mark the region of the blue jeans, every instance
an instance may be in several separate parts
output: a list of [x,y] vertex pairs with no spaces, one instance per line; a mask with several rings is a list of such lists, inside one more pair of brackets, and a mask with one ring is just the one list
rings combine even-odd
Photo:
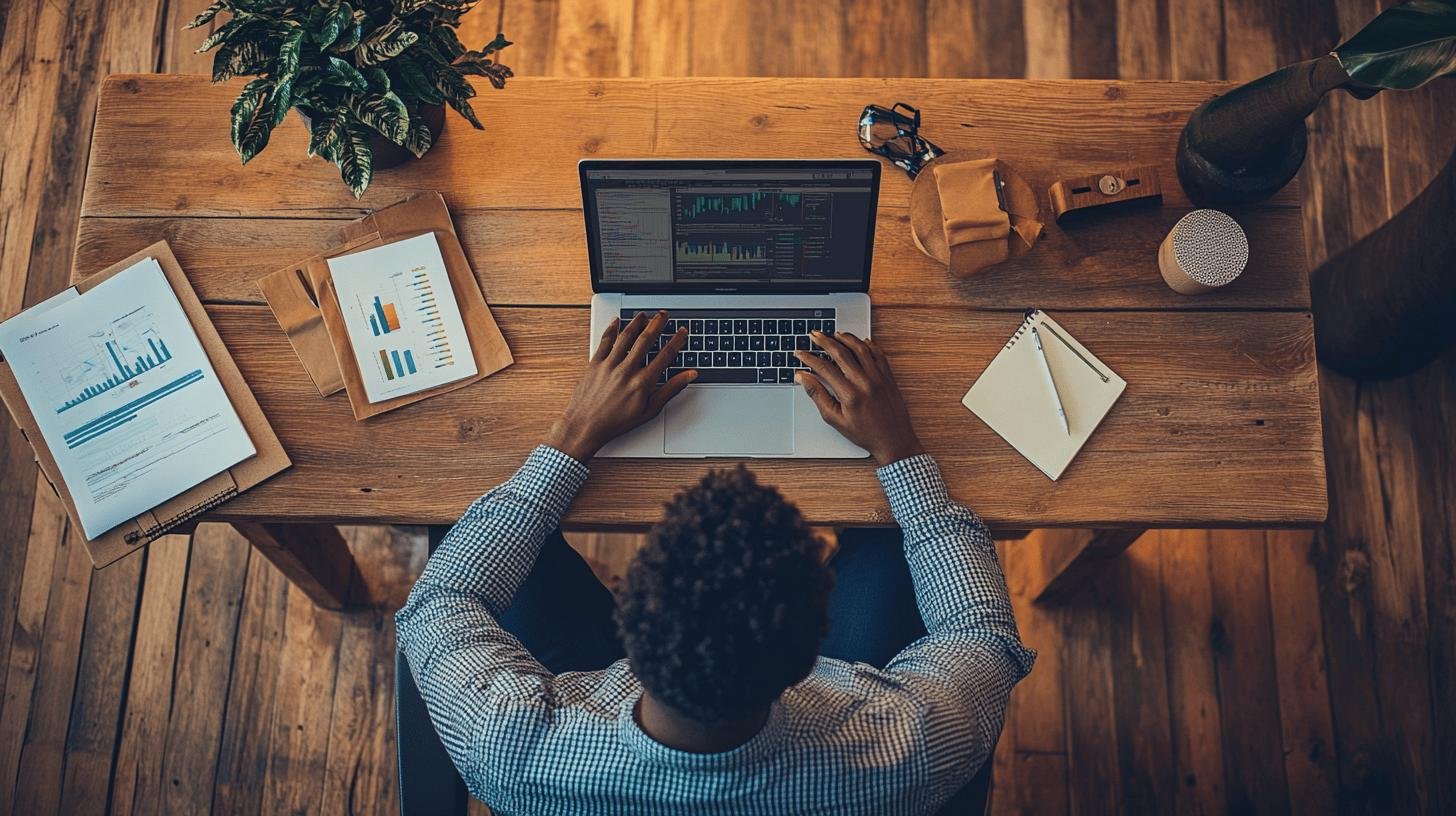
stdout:
[[[546,538],[537,561],[499,621],[552,673],[601,670],[625,656],[613,619],[615,605],[612,595],[596,578],[587,564],[557,531]],[[925,634],[898,529],[858,528],[845,530],[839,537],[840,546],[830,563],[837,577],[829,602],[830,631],[820,646],[823,656],[882,667],[909,644]],[[989,790],[990,761],[941,811],[945,814],[983,814]],[[449,528],[437,526],[430,531],[431,552]]]

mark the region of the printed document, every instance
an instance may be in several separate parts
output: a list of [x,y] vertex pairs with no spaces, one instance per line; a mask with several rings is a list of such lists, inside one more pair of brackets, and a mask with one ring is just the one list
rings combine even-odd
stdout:
[[329,260],[333,284],[362,379],[367,401],[373,403],[415,393],[475,375],[477,370],[469,340],[436,237],[430,233]]
[[80,295],[72,288],[0,324],[0,345],[69,490],[88,540],[151,509],[256,453],[253,445],[157,260],[148,257]]

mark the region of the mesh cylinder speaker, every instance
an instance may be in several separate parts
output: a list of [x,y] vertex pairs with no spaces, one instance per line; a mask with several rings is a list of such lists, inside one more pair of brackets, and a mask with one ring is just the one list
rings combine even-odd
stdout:
[[1186,296],[1205,293],[1231,283],[1243,272],[1248,262],[1249,246],[1245,232],[1229,215],[1214,209],[1198,209],[1180,218],[1161,245],[1158,254],[1159,269],[1166,283],[1174,290]]

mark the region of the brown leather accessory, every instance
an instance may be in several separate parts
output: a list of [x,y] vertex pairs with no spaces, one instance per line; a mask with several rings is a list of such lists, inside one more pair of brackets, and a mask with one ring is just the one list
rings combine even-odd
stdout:
[[957,152],[934,160],[917,178],[911,193],[911,229],[916,246],[924,253],[946,265],[953,276],[966,277],[1032,249],[1043,228],[1036,196],[1027,183],[1005,163],[995,158]]
[[[489,309],[465,255],[442,197],[438,192],[418,193],[345,226],[329,250],[260,278],[258,285],[313,383],[324,397],[346,390],[355,418],[361,420],[473,383],[510,365],[514,359]],[[435,233],[476,362],[477,373],[472,377],[375,403],[368,402],[332,282],[328,259],[428,233]]]
[[[289,467],[291,462],[207,314],[166,241],[160,241],[74,285],[80,294],[148,257],[156,259],[179,302],[228,397],[256,449],[256,454],[131,520],[124,522],[85,544],[94,566],[104,567]],[[74,532],[82,529],[71,492],[61,478],[58,466],[44,439],[9,364],[0,357],[0,396],[31,446],[43,474],[65,506]]]
[[1110,205],[1136,203],[1160,203],[1163,196],[1157,169],[1151,166],[1140,166],[1060,180],[1049,187],[1049,196],[1052,208],[1059,223],[1068,215]]

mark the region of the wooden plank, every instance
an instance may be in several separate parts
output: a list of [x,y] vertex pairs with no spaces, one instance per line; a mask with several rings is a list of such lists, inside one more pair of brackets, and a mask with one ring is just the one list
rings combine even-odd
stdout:
[[1174,811],[1181,814],[1211,814],[1228,812],[1222,749],[1223,737],[1218,690],[1211,639],[1214,621],[1211,581],[1211,532],[1186,530],[1154,532],[1160,544],[1161,579],[1165,588],[1164,599],[1170,720],[1175,766],[1176,793]]
[[1314,533],[1306,531],[1266,532],[1271,627],[1276,661],[1285,771],[1292,813],[1323,814],[1336,812],[1339,785],[1329,692],[1325,677],[1327,669],[1319,612],[1318,589],[1311,560]]
[[225,710],[220,703],[227,695],[233,660],[232,645],[237,634],[249,549],[244,542],[223,525],[200,525],[193,536],[178,642],[172,709],[167,724],[162,769],[163,786],[162,811],[189,814],[206,811],[212,802]]
[[1111,654],[1113,646],[1105,636],[1110,629],[1106,604],[1109,599],[1097,584],[1090,593],[1079,596],[1076,604],[1061,607],[1064,656],[1063,668],[1070,681],[1065,687],[1064,706],[1067,731],[1067,752],[1070,801],[1072,814],[1105,814],[1129,812],[1124,797],[1124,783],[1119,761],[1120,749],[1117,722],[1121,714],[1117,709]]
[[1270,607],[1263,532],[1219,532],[1216,545],[1210,546],[1211,583],[1214,619],[1211,631],[1214,663],[1218,685],[1225,771],[1229,810],[1239,812],[1284,813],[1290,811],[1290,793],[1286,784],[1274,650],[1270,628]]
[[302,592],[290,592],[269,730],[265,773],[253,783],[261,785],[262,810],[266,813],[311,813],[320,811],[325,781],[332,706],[320,703],[329,699],[336,685],[343,616],[319,607]]
[[578,0],[570,5],[559,7],[555,27],[555,40],[549,70],[552,76],[583,77],[612,77],[629,75],[632,66],[633,4],[630,0]]
[[[1165,79],[1172,75],[1170,64],[1170,37],[1169,6],[1177,4],[1150,0],[1117,0],[1116,30],[1118,77],[1122,79]],[[1201,46],[1206,48],[1211,44],[1206,42]]]
[[327,692],[333,699],[324,746],[314,742],[312,750],[326,749],[320,812],[347,813],[366,807],[380,812],[392,810],[398,803],[396,750],[394,728],[394,662],[395,644],[392,606],[388,611],[372,610],[344,615],[337,657],[339,667],[332,690]]
[[630,76],[683,76],[691,74],[693,52],[688,46],[691,39],[694,20],[693,4],[688,0],[639,0],[632,5]]
[[1223,0],[1179,0],[1167,4],[1169,39],[1169,78],[1177,80],[1216,80],[1225,78],[1222,38],[1223,32]]
[[1165,644],[1164,586],[1160,574],[1160,542],[1152,540],[1129,545],[1122,556],[1105,565],[1105,575],[1100,577],[1116,600],[1109,608],[1111,627],[1103,637],[1110,647],[1117,719],[1119,756],[1124,800],[1129,813],[1172,813],[1175,799],[1175,763],[1170,725],[1168,669]]
[[1074,34],[1071,40],[1071,76],[1080,79],[1103,79],[1116,77],[1118,71],[1117,36],[1117,0],[1069,0],[1069,28]]
[[[1424,482],[1419,499],[1421,535],[1425,550],[1425,569],[1429,630],[1427,644],[1429,658],[1435,770],[1430,776],[1432,806],[1438,813],[1456,809],[1456,743],[1456,467],[1448,453],[1456,448],[1456,426],[1440,411],[1418,411],[1413,420],[1411,434],[1424,443],[1418,451]],[[1448,351],[1444,357],[1409,379],[1413,399],[1425,405],[1449,405],[1456,397],[1456,352]]]
[[119,737],[127,674],[137,625],[137,608],[145,559],[131,556],[94,575],[88,600],[65,746],[64,775],[58,811],[66,814],[107,813],[114,753]]
[[[959,404],[960,390],[997,351],[1016,324],[1015,316],[956,311],[883,309],[878,337],[897,365],[913,418],[957,493],[996,527],[1055,525],[1297,524],[1320,520],[1325,512],[1309,319],[1301,314],[1064,313],[1062,323],[1137,388],[1127,392],[1059,482],[1050,482]],[[221,507],[216,518],[246,520],[262,516],[299,522],[450,523],[485,488],[507,477],[545,432],[580,372],[579,352],[560,337],[561,313],[524,309],[494,310],[518,362],[498,376],[367,423],[355,422],[342,399],[320,400],[266,311],[257,307],[214,307],[209,312],[295,463],[292,469]],[[711,463],[686,461],[643,463],[601,459],[569,520],[581,524],[649,523],[659,517],[661,497],[701,475]],[[754,470],[784,489],[816,523],[886,523],[890,520],[871,469],[856,461],[801,463],[755,462]],[[379,432],[407,433],[420,444],[380,448],[375,442]],[[942,342],[926,349],[916,339],[925,326],[940,323]],[[1164,337],[1201,350],[1199,355],[1168,355]],[[459,457],[461,444],[478,453]],[[586,326],[584,310],[574,325]]]
[[221,15],[198,29],[185,29],[188,23],[210,5],[210,0],[171,0],[161,6],[164,10],[164,19],[159,31],[160,45],[158,58],[156,63],[159,71],[170,73],[187,73],[211,75],[214,53],[201,54],[195,53],[203,40],[227,20],[227,15]]
[[173,695],[179,630],[190,546],[189,536],[171,535],[149,544],[146,554],[146,568],[127,687],[126,704],[109,797],[111,812],[118,815],[158,813],[167,783],[161,771]]
[[351,605],[353,592],[358,583],[358,568],[344,540],[332,525],[274,524],[255,522],[239,522],[233,526],[245,538],[297,587],[319,605],[331,609],[343,609]]
[[1023,21],[1026,43],[1026,66],[1025,77],[1036,79],[1064,79],[1072,77],[1071,11],[1069,0],[1025,0],[1023,7]]
[[[48,606],[53,583],[66,576],[69,562],[83,546],[66,546],[67,519],[65,507],[43,480],[44,492],[38,491],[29,527],[29,539],[16,609],[10,657],[6,667],[5,697],[0,708],[0,805],[12,813],[20,782],[18,775],[38,678],[45,650],[64,647],[68,640],[78,640],[80,624],[74,617],[76,606],[73,602],[53,610]],[[50,640],[45,639],[47,620],[53,611],[58,620],[53,626]]]
[[286,614],[289,585],[286,578],[269,564],[257,550],[249,554],[244,604],[247,613],[242,616],[233,645],[233,668],[226,699],[227,716],[218,757],[212,805],[214,813],[260,813],[262,808],[262,784],[269,762],[269,744],[272,733],[274,697],[279,675],[280,645],[284,643]]
[[[682,49],[692,64],[688,73],[701,76],[722,76],[737,75],[803,77],[863,76],[868,73],[889,74],[869,70],[871,63],[858,62],[846,49],[847,28],[844,15],[835,13],[832,7],[824,14],[802,14],[803,6],[793,0],[729,0],[708,6],[696,5],[706,13],[694,18],[691,46]],[[724,26],[721,20],[737,18],[742,23]]]
[[[501,9],[500,30],[514,43],[502,56],[505,63],[512,68],[517,77],[540,76],[547,75],[555,48],[555,32],[558,0],[507,0]],[[495,33],[495,20],[488,9],[464,16],[460,31],[461,41],[484,42]]]
[[[33,649],[34,664],[29,655],[21,654],[22,666],[33,667],[30,700],[5,707],[4,743],[0,750],[15,750],[15,765],[10,757],[1,755],[0,801],[10,801],[11,813],[56,813],[60,806],[65,745],[93,567],[81,541],[69,528],[63,508],[51,496],[37,502],[31,526],[31,546],[43,551],[53,547],[56,559],[49,587],[43,631],[35,633],[38,643],[26,645],[26,653]],[[24,683],[6,692],[9,697],[24,688]],[[3,797],[13,790],[13,800]]]
[[[1023,6],[1020,0],[994,0],[990,2],[972,2],[968,0],[931,0],[925,6],[928,77],[1019,77],[1027,74],[1027,33],[1023,21]],[[897,8],[892,13],[899,14],[904,12]]]
[[[875,75],[890,77],[918,77],[926,75],[927,65],[926,43],[927,39],[927,21],[924,14],[907,14],[893,4],[858,2],[851,1],[842,5],[846,65],[855,67],[853,73],[863,74],[866,66],[876,66]],[[845,120],[846,125],[857,119],[857,111],[853,118]]]
[[1374,665],[1376,656],[1371,633],[1374,613],[1365,520],[1378,511],[1367,507],[1380,499],[1365,494],[1362,473],[1364,463],[1359,439],[1360,413],[1358,384],[1326,370],[1321,378],[1326,445],[1338,454],[1329,460],[1330,520],[1317,537],[1317,569],[1332,708],[1336,711],[1335,732],[1342,796],[1351,810],[1374,813],[1392,812],[1393,759],[1382,738]]
[[[275,130],[269,148],[246,167],[239,166],[228,136],[226,112],[239,85],[185,76],[117,76],[103,84],[82,215],[354,216],[422,189],[439,189],[454,208],[573,209],[581,205],[575,159],[616,156],[668,156],[861,155],[852,127],[867,100],[908,97],[934,113],[932,137],[947,150],[992,146],[1039,190],[1057,179],[1130,163],[1154,164],[1166,181],[1175,178],[1173,149],[1185,113],[1226,85],[1204,83],[911,79],[622,79],[581,80],[519,78],[506,91],[482,90],[491,104],[487,131],[454,128],[421,160],[377,173],[370,191],[359,201],[339,182],[334,167],[305,155],[306,132],[292,119]],[[882,185],[881,201],[903,208],[911,185],[899,180]],[[1165,183],[1165,204],[1185,208],[1190,202],[1176,185]],[[1289,187],[1272,198],[1268,206],[1290,206],[1299,200],[1297,187]],[[190,157],[185,167],[166,158],[182,152]],[[151,146],[146,152],[132,149],[141,140]],[[513,146],[532,144],[526,153]]]
[[[1229,286],[1195,299],[1179,295],[1164,284],[1155,267],[1157,245],[1187,209],[1169,207],[1134,210],[1111,220],[1063,228],[1050,224],[1036,250],[965,280],[955,278],[913,247],[906,210],[881,206],[871,276],[871,295],[876,305],[954,305],[993,310],[1019,309],[1031,304],[1049,311],[1132,308],[1169,310],[1244,309],[1308,309],[1309,298],[1298,210],[1266,209],[1239,214],[1257,250],[1246,273]],[[75,262],[78,280],[164,237],[168,241],[204,303],[264,303],[255,279],[326,249],[343,222],[336,219],[182,218],[84,218],[80,229]],[[583,305],[591,298],[581,210],[523,211],[456,211],[453,220],[483,291],[492,306]]]
[[1004,775],[999,769],[991,791],[990,813],[994,816],[1002,814],[1046,814],[1070,812],[1070,803],[1067,797],[1068,760],[1066,754],[1015,753],[999,748],[997,758],[1011,753],[1009,764]]
[[1074,595],[1088,585],[1108,563],[1120,557],[1126,549],[1143,534],[1144,530],[1140,528],[1104,530],[1039,530],[1032,544],[1040,549],[1042,564],[1038,580],[1029,588],[1030,595],[1039,603],[1057,603]]

